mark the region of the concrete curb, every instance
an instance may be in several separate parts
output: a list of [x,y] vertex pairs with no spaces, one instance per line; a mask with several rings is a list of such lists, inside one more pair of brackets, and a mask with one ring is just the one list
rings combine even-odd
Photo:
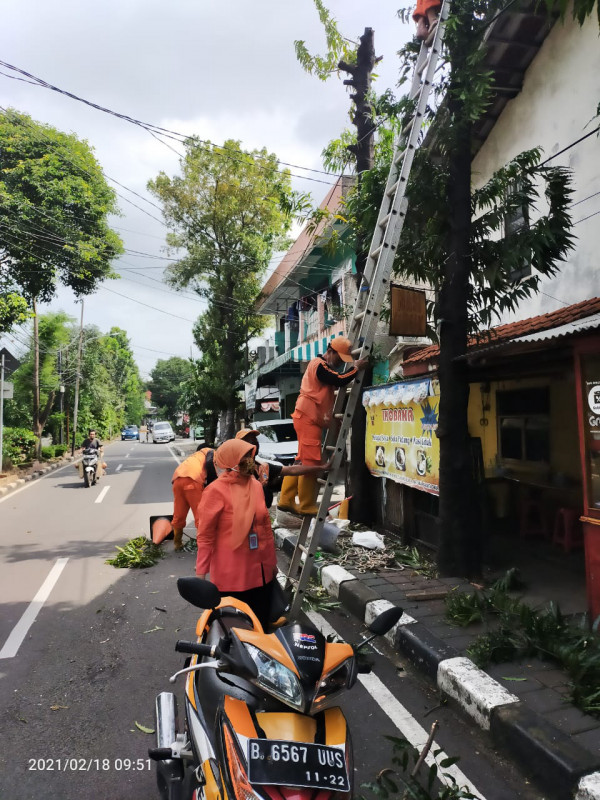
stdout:
[[[404,613],[398,624],[386,637],[397,651],[409,659],[414,666],[434,681],[441,692],[457,704],[480,728],[489,732],[494,743],[502,747],[527,774],[532,776],[544,789],[559,800],[572,797],[576,800],[600,800],[600,754],[596,755],[585,749],[526,705],[494,679],[433,634],[421,623]],[[325,590],[355,616],[368,625],[375,616],[393,605],[342,567],[329,564],[320,570],[313,568]],[[276,529],[275,536],[279,547],[290,557],[294,551],[296,537],[284,529]]]

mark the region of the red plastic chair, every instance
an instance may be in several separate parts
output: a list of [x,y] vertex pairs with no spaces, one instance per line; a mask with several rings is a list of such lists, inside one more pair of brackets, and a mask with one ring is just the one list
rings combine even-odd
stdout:
[[578,519],[579,515],[577,511],[573,509],[564,507],[558,509],[556,514],[553,535],[553,543],[560,545],[568,555],[574,547],[581,547],[583,544],[583,537],[580,523]]

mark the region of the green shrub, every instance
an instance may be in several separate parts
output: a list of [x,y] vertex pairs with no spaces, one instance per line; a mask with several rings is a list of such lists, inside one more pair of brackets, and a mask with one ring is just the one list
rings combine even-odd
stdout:
[[69,448],[67,444],[58,444],[54,446],[55,457],[60,457],[62,456],[67,452]]
[[35,451],[37,440],[33,432],[25,428],[19,428],[5,427],[3,433],[3,446],[2,461],[10,461],[11,464],[17,466],[23,462],[32,460],[35,456]]
[[50,445],[51,446],[46,446],[42,447],[41,451],[43,459],[48,460],[54,458],[55,450],[54,446]]

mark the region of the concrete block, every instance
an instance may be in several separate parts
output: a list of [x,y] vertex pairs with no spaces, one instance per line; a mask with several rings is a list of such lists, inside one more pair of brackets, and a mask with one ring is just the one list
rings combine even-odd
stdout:
[[[524,702],[498,707],[493,713],[491,719],[491,734],[494,742],[501,744],[529,775],[553,796],[563,798],[571,797],[582,775],[600,767],[600,756],[594,755],[583,748],[537,713],[529,708]],[[600,794],[589,797],[600,799]]]
[[[395,608],[396,606],[387,600],[382,599],[368,602],[365,611],[365,617],[364,621],[368,625],[378,616],[390,608]],[[414,618],[403,612],[402,616],[396,625],[386,634],[384,638],[389,641],[395,647],[397,633],[400,626],[412,624],[416,622]]]
[[413,624],[399,627],[395,647],[404,655],[420,670],[433,680],[437,680],[438,668],[440,663],[445,660],[455,658],[459,652],[451,645],[440,639],[429,631],[423,624],[417,621]]
[[283,528],[276,528],[274,531],[275,540],[278,548],[282,549],[284,540],[295,536],[290,530]]
[[575,800],[600,800],[600,772],[595,772],[581,779],[578,784],[575,796]]
[[366,607],[369,602],[380,599],[379,595],[373,590],[365,586],[358,580],[346,581],[340,584],[339,589],[338,599],[347,610],[359,619],[364,620]]
[[438,666],[437,683],[440,690],[457,701],[463,710],[483,729],[489,730],[492,711],[497,707],[519,702],[519,698],[507,690],[487,674],[478,668],[468,657],[457,657],[442,661]]
[[339,565],[331,565],[323,567],[321,571],[321,584],[332,597],[339,598],[339,590],[342,583],[356,580],[355,576]]

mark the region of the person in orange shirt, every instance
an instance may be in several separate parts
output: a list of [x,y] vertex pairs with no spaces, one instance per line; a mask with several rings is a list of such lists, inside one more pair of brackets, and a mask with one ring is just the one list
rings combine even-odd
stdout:
[[[319,355],[310,361],[302,380],[299,396],[292,417],[298,440],[298,461],[305,465],[326,467],[321,460],[321,447],[323,431],[331,425],[336,390],[349,384],[368,363],[368,359],[362,359],[355,362],[353,368],[343,374],[337,371],[343,364],[353,362],[350,339],[338,336],[330,342],[324,355]],[[283,482],[278,505],[279,510],[308,515],[316,515],[317,478],[315,474],[286,477]],[[295,503],[297,494],[299,499],[299,504]]]
[[259,441],[260,431],[253,429],[243,429],[238,431],[235,437],[256,447],[255,460],[256,467],[255,476],[262,486],[267,508],[271,507],[274,494],[280,491],[283,479],[287,476],[318,475],[329,465],[313,465],[295,464],[285,466],[277,462],[272,462],[259,458]]
[[210,573],[210,579],[224,595],[236,597],[249,605],[265,629],[270,620],[272,592],[277,570],[274,538],[261,484],[254,477],[256,448],[240,439],[230,439],[215,451],[214,459],[217,469],[224,470],[203,492],[198,514],[196,574],[204,580]]
[[441,6],[440,0],[417,0],[416,7],[412,17],[416,24],[416,37],[420,40],[427,40],[437,25]]
[[172,525],[174,536],[174,551],[180,551],[183,547],[183,530],[185,526],[189,509],[193,512],[196,528],[198,527],[198,509],[206,483],[216,477],[213,459],[214,450],[200,444],[196,451],[179,465],[173,473],[172,484],[174,499],[174,511]]

